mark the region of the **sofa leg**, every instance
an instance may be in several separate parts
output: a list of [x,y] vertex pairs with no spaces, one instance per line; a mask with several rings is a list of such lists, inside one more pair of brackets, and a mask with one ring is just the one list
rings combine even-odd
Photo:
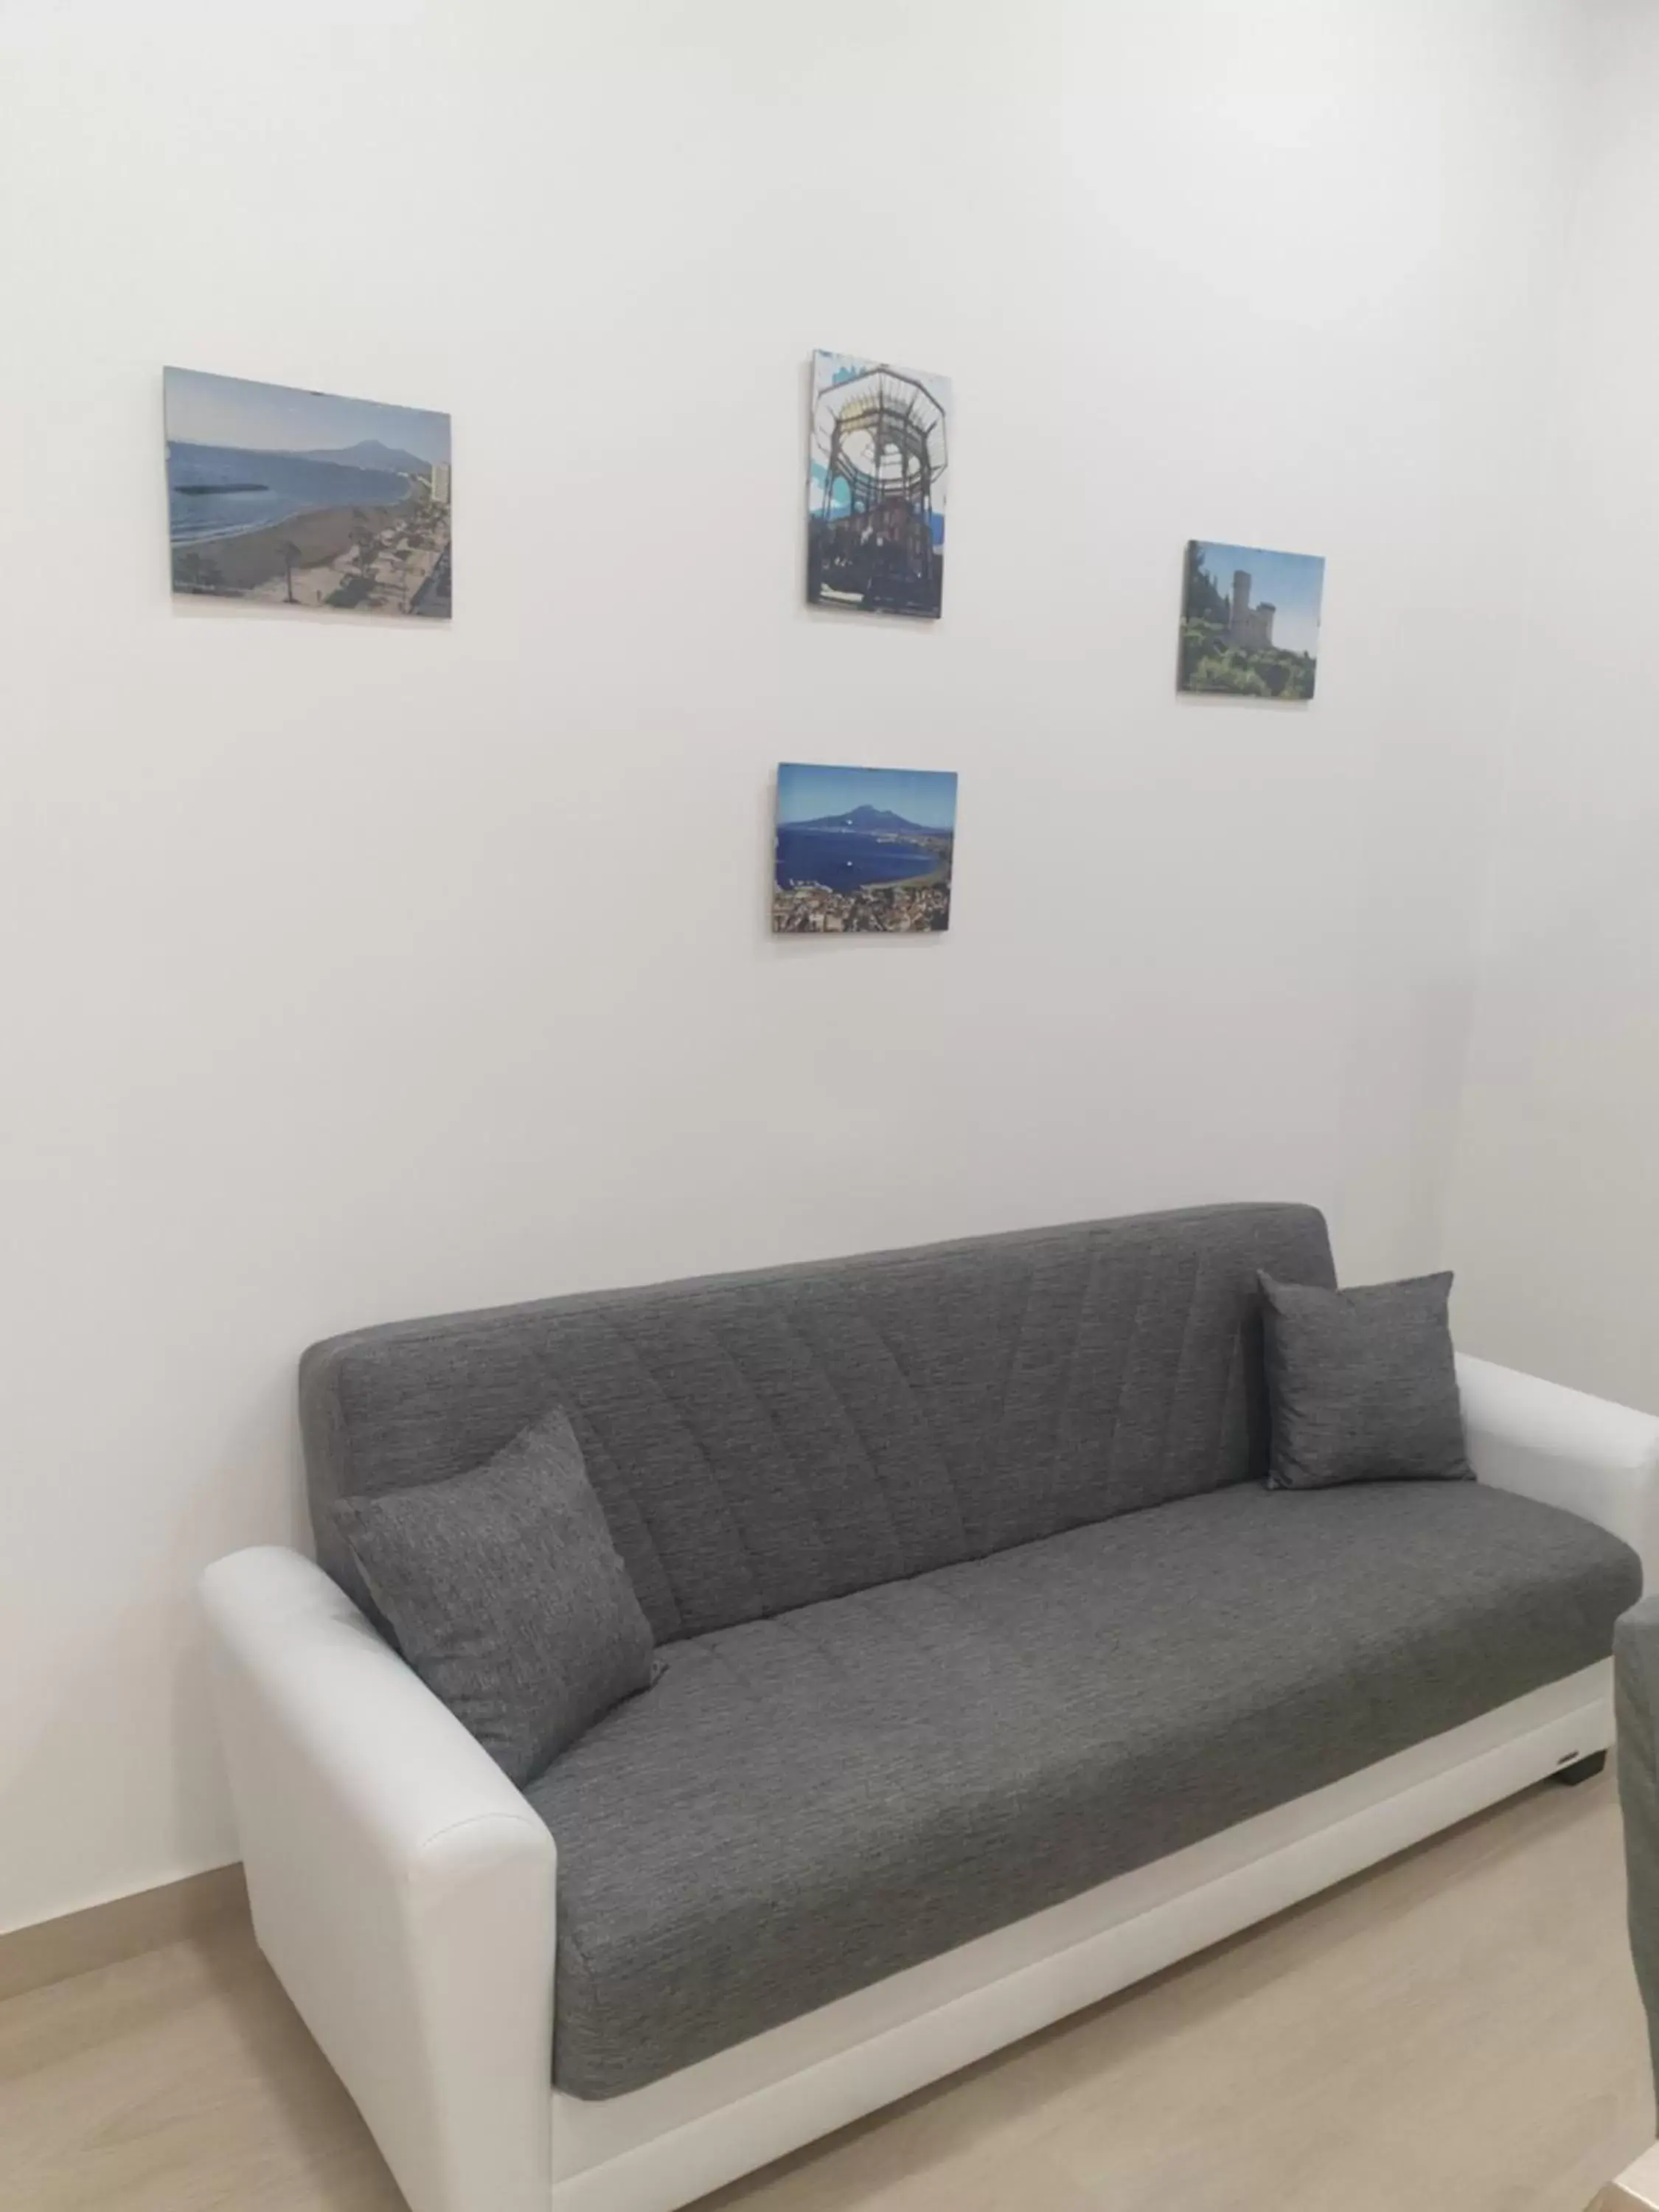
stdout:
[[1556,1782],[1569,1786],[1577,1786],[1600,1775],[1605,1768],[1607,1755],[1605,1749],[1586,1756],[1557,1770],[1553,1778]]

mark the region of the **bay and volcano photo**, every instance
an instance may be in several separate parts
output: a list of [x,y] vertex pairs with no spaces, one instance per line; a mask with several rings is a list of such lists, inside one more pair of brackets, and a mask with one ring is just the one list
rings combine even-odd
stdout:
[[444,618],[451,615],[452,568],[450,416],[447,414],[169,368],[164,370],[164,411],[173,591],[183,596],[244,599],[270,605]]
[[778,768],[772,911],[774,933],[938,933],[949,926],[957,779],[954,772],[783,763]]

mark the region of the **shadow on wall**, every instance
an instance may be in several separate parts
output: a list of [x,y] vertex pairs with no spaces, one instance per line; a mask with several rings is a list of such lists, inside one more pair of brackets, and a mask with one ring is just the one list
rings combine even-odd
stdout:
[[[21,1757],[7,1780],[5,1888],[0,1892],[0,1932],[167,1883],[239,1856],[211,1707],[206,1645],[194,1591],[199,1571],[216,1557],[248,1545],[274,1542],[311,1552],[291,1357],[286,1352],[262,1390],[248,1395],[244,1413],[200,1479],[173,1501],[166,1549],[138,1571],[126,1601],[105,1616],[112,1624],[64,1675],[54,1668]],[[94,1753],[87,1743],[87,1717],[106,1721],[125,1684],[143,1696],[118,1735],[137,1799],[158,1763],[171,1782],[171,1834],[126,1843],[119,1833],[128,1777],[109,1763],[106,1734]],[[96,1840],[80,1888],[64,1842],[64,1801],[78,1801],[89,1838],[115,1838],[112,1850]],[[154,1689],[159,1673],[167,1683],[165,1711],[158,1711]]]
[[1637,806],[1600,837],[1598,852],[1565,897],[1558,878],[1526,884],[1528,927],[1508,948],[1491,951],[1483,977],[1449,1202],[1449,1255],[1459,1270],[1456,1316],[1468,1350],[1646,1411],[1659,1412],[1659,1279],[1652,1256],[1659,1243],[1659,1057],[1650,1040],[1650,1010],[1659,1002],[1659,895],[1655,887],[1650,817]]

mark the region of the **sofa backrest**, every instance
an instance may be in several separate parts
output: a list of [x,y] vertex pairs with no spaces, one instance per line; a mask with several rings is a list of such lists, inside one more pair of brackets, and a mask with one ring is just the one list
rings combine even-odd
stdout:
[[1140,1216],[532,1304],[368,1329],[312,1347],[301,1361],[300,1396],[319,1559],[360,1604],[368,1600],[331,1510],[336,1499],[439,1480],[478,1466],[556,1402],[571,1418],[615,1539],[659,1642],[776,1613],[1264,1474],[1265,1427],[1256,1271],[1327,1285],[1335,1279],[1323,1218],[1310,1207],[1255,1204]]

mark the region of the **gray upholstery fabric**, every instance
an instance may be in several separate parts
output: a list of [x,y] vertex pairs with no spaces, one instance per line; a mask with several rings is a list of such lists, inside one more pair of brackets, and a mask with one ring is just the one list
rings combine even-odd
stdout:
[[1276,1281],[1264,1271],[1266,1358],[1271,1423],[1269,1480],[1275,1488],[1305,1488],[1376,1480],[1470,1480],[1448,1311],[1452,1276],[1447,1273],[1340,1291]]
[[553,1404],[568,1411],[620,1553],[659,1642],[760,1618],[1262,1474],[1266,1462],[1256,1271],[1321,1285],[1334,1280],[1323,1220],[1307,1207],[1249,1205],[1147,1216],[526,1305],[368,1330],[313,1348],[301,1364],[301,1398],[313,1525],[321,1562],[361,1604],[369,1598],[337,1527],[336,1502],[433,1482],[481,1463]]
[[655,1687],[610,1715],[528,1790],[560,1847],[556,2080],[577,2096],[612,2096],[1306,1791],[1603,1657],[1641,1577],[1635,1554],[1586,1521],[1479,1485],[1376,1484],[1276,1496],[1249,1485],[1084,1527],[1028,1546],[671,1646]]
[[1638,1603],[1618,1624],[1614,1641],[1618,1779],[1626,1863],[1629,1937],[1637,1980],[1647,2015],[1653,2071],[1659,2087],[1659,1736],[1656,1736],[1656,1717],[1659,1715],[1659,1595]]
[[655,1644],[611,1537],[567,1418],[556,1410],[525,1431],[483,1468],[421,1487],[339,1503],[337,1521],[358,1568],[408,1662],[516,1782],[523,1784],[603,1714],[651,1681]]

